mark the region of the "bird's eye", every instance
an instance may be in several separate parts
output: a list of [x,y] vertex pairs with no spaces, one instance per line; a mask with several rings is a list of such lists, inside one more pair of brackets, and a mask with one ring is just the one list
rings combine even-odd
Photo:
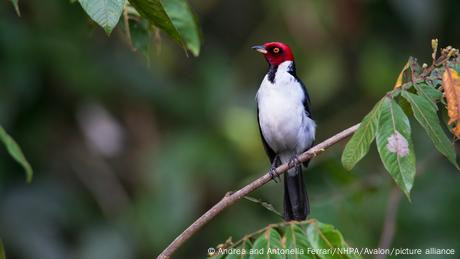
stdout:
[[273,50],[273,53],[279,53],[280,51],[281,50],[277,47],[276,46]]

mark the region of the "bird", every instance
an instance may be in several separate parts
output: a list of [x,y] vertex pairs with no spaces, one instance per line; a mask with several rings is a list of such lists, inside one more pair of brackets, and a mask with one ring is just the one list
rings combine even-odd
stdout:
[[[283,218],[287,221],[301,221],[306,219],[310,211],[309,202],[302,172],[302,165],[298,163],[297,155],[307,150],[313,145],[315,138],[316,124],[311,115],[310,99],[307,89],[303,83],[297,76],[293,52],[289,46],[281,42],[270,42],[259,45],[251,47],[263,55],[268,63],[268,71],[264,77],[256,94],[257,110],[257,119],[262,142],[266,153],[271,163],[270,175],[275,182],[275,168],[283,163],[293,163],[297,165],[284,174],[284,205]],[[308,166],[309,161],[303,163],[304,168]]]

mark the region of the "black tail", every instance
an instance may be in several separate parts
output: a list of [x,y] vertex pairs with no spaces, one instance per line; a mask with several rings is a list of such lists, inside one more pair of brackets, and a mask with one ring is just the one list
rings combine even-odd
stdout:
[[295,170],[295,174],[288,172],[284,174],[284,219],[287,221],[293,220],[300,221],[305,220],[309,213],[309,203],[307,194],[305,188],[303,178],[302,169],[300,165],[296,168],[290,170]]

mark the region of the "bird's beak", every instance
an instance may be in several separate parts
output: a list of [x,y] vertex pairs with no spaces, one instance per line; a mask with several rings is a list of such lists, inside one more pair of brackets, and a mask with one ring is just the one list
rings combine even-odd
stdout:
[[254,46],[251,48],[261,53],[266,54],[267,52],[267,51],[263,45],[258,45]]

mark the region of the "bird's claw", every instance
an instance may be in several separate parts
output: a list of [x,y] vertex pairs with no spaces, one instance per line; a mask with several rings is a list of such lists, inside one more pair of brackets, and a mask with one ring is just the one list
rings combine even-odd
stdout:
[[288,165],[289,167],[293,167],[298,164],[300,164],[300,162],[296,154],[295,156],[294,156],[289,160]]
[[277,179],[277,177],[279,181],[280,180],[280,176],[276,173],[276,167],[272,166],[269,171],[269,175],[270,175],[272,180],[276,183],[278,183]]
[[317,151],[313,153],[313,157],[315,157],[320,153],[326,151],[324,150],[326,149],[322,148]]

